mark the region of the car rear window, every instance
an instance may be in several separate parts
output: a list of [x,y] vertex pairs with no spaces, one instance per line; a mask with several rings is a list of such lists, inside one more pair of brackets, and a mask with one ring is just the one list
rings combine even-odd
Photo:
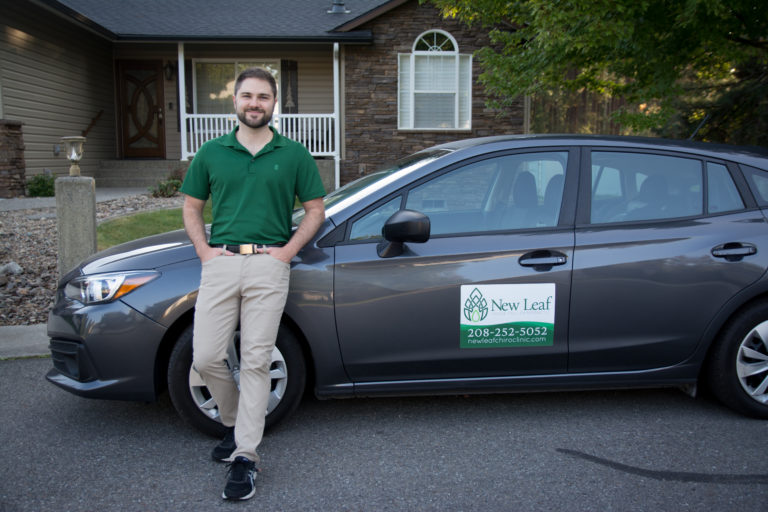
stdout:
[[751,166],[741,165],[742,170],[746,178],[752,192],[759,206],[764,207],[768,206],[768,171],[763,170],[752,167]]

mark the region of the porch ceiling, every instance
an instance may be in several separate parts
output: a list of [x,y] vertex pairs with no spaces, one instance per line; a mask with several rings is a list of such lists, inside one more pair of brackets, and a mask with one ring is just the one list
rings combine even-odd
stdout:
[[333,0],[191,0],[122,0],[118,2],[99,0],[37,0],[41,3],[101,33],[104,37],[117,41],[151,41],[220,40],[327,42],[331,41],[364,43],[373,41],[370,31],[333,31],[339,27],[369,15],[388,1],[384,0],[345,0],[345,6],[349,13],[329,14]]

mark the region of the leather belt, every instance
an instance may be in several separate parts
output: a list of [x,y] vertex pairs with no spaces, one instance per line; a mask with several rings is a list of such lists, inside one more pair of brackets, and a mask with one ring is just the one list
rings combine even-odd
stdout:
[[286,244],[281,244],[211,244],[211,247],[216,248],[223,248],[228,251],[238,254],[244,255],[251,254],[257,254],[259,250],[262,250],[267,248],[282,247]]

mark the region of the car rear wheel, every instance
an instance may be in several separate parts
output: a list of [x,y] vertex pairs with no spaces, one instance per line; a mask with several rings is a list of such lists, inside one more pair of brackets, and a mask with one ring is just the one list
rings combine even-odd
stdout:
[[[199,430],[212,436],[222,437],[226,430],[220,420],[218,408],[199,373],[192,367],[192,338],[193,326],[189,325],[179,336],[170,356],[168,372],[168,390],[173,404],[180,416]],[[271,388],[264,428],[270,428],[292,413],[300,403],[306,383],[306,367],[301,348],[295,337],[288,328],[281,325],[270,365]],[[239,384],[239,331],[234,337],[227,352],[227,363],[232,372],[234,380]]]
[[712,391],[718,399],[733,409],[753,417],[768,418],[768,303],[761,303],[742,312],[733,318],[724,329],[716,343],[710,356],[708,380]]

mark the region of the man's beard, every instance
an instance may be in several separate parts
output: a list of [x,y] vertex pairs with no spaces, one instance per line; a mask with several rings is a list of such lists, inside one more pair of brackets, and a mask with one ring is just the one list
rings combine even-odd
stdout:
[[270,122],[272,118],[272,114],[262,110],[254,110],[256,109],[250,111],[262,112],[263,116],[255,121],[250,121],[247,116],[249,111],[245,110],[238,113],[237,116],[240,122],[245,125],[253,129],[257,129],[262,127],[266,125]]

